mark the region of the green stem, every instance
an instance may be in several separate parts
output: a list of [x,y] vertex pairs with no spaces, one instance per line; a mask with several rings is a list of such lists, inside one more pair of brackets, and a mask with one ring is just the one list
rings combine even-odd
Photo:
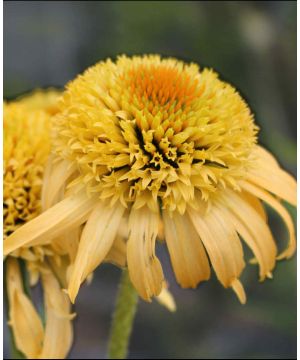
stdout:
[[138,301],[138,295],[131,282],[129,277],[128,270],[124,269],[122,274],[119,287],[115,309],[112,321],[110,337],[108,351],[108,359],[124,359],[127,357],[129,340],[130,338]]

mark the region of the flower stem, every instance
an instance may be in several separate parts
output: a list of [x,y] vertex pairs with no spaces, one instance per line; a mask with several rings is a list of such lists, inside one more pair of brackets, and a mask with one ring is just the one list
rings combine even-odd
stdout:
[[129,277],[128,270],[124,268],[121,278],[115,308],[115,310],[112,321],[110,337],[108,351],[108,359],[124,359],[127,357],[128,349],[128,345],[132,329],[134,319],[138,302],[138,295],[131,282]]

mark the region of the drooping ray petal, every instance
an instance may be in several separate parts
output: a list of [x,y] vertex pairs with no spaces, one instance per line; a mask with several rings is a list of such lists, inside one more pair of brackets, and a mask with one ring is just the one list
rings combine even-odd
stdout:
[[11,257],[7,259],[7,283],[9,306],[9,323],[12,329],[16,346],[28,359],[36,359],[42,348],[44,333],[42,322],[32,303],[25,294],[23,288],[21,275],[18,260]]
[[[70,264],[70,260],[69,260],[68,256],[62,256],[58,257],[48,256],[46,262],[47,260],[47,265],[55,276],[57,281],[59,282],[61,288],[64,289],[67,287],[67,276]],[[59,261],[56,260],[58,259]]]
[[235,279],[232,283],[231,286],[234,291],[238,297],[238,298],[242,304],[245,304],[246,302],[246,295],[242,284],[239,279]]
[[55,238],[51,240],[51,245],[55,252],[61,255],[68,255],[71,262],[74,262],[76,256],[83,225],[71,229],[60,236]]
[[7,255],[20,247],[25,246],[41,245],[67,231],[73,227],[78,226],[84,221],[88,213],[90,212],[96,201],[96,196],[89,198],[86,195],[84,191],[75,195],[70,196],[57,204],[28,223],[19,228],[15,232],[5,239],[3,250],[4,255]]
[[126,250],[126,241],[127,239],[118,234],[115,239],[112,246],[105,259],[105,261],[116,265],[122,268],[126,266],[127,257]]
[[274,166],[280,167],[278,166],[280,166],[278,162],[274,156],[267,150],[263,147],[259,145],[256,145],[253,153],[260,158],[265,160],[265,161],[270,163]]
[[287,201],[293,205],[296,205],[297,201],[296,197],[297,187],[296,180],[292,176],[282,169],[277,165],[276,160],[271,161],[272,154],[266,153],[269,155],[263,155],[259,156],[262,152],[261,148],[258,152],[258,158],[254,166],[249,169],[247,173],[247,180],[252,182],[257,185]]
[[224,287],[230,287],[233,283],[240,275],[244,267],[243,252],[242,246],[239,238],[232,224],[226,217],[218,207],[213,205],[205,215],[193,209],[189,208],[188,211],[190,217],[205,247],[215,271],[218,278]]
[[[46,166],[51,167],[50,171],[45,170],[44,181],[42,191],[42,204],[43,212],[49,208],[57,202],[60,190],[64,188],[67,180],[76,170],[76,164],[70,164],[67,160],[56,161],[51,158],[52,161]],[[46,178],[49,177],[49,179]]]
[[289,258],[295,253],[296,246],[296,242],[295,231],[292,219],[288,212],[282,204],[276,199],[271,195],[262,189],[261,189],[256,186],[245,181],[242,181],[240,185],[242,188],[256,196],[273,208],[281,217],[286,225],[289,233],[289,243],[287,248],[277,257],[278,259]]
[[44,297],[46,313],[46,325],[43,346],[41,353],[39,356],[40,359],[64,359],[67,355],[71,346],[73,338],[73,331],[71,321],[74,316],[71,312],[71,306],[67,295],[62,290],[54,275],[50,272],[42,274],[42,281],[44,292]]
[[79,244],[78,250],[73,268],[71,273],[68,290],[71,301],[74,302],[81,284],[85,279],[105,258],[112,246],[114,240],[116,236],[121,219],[124,212],[125,208],[119,203],[111,207],[103,202],[99,201],[97,205],[92,212],[84,228]]
[[191,287],[195,288],[198,284],[201,281],[209,279],[210,275],[210,266],[203,246],[200,238],[189,218],[187,214],[181,215],[177,212],[173,212],[171,217],[169,212],[164,210],[163,213],[163,217],[166,240],[171,259],[172,265],[178,282],[183,288]]
[[243,191],[240,195],[243,199],[247,201],[255,210],[262,218],[266,223],[268,220],[267,214],[265,209],[261,201],[256,197],[247,192]]
[[40,350],[43,338],[43,332],[42,323],[37,312],[28,297],[23,293],[16,291],[13,299],[9,306],[11,306],[10,319],[11,319],[9,323],[12,327],[16,346],[21,352],[25,354],[27,358],[32,359],[36,357]]
[[230,220],[233,224],[236,230],[242,237],[253,252],[260,266],[260,279],[263,280],[273,269],[275,265],[277,249],[276,250],[276,245],[269,227],[259,213],[241,196],[230,190],[227,190],[223,198],[224,207],[223,209],[224,213],[227,213]]
[[117,235],[110,250],[105,259],[106,262],[109,262],[114,264],[122,268],[126,266],[127,262],[127,250],[128,228],[128,222],[129,212],[127,208],[125,211],[122,219],[119,226]]
[[129,237],[127,245],[127,259],[130,278],[140,295],[145,300],[149,302],[152,296],[157,296],[161,293],[164,278],[162,268],[160,262],[155,254],[155,243],[158,232],[159,222],[159,212],[154,212],[145,207],[137,209],[132,209],[129,218]]

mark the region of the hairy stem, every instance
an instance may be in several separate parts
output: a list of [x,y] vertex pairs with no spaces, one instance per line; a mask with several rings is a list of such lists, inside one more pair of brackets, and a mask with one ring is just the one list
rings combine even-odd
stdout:
[[128,270],[124,269],[122,274],[120,282],[119,289],[116,302],[115,310],[112,321],[110,337],[108,351],[108,355],[109,359],[126,359],[128,351],[128,346],[132,329],[134,319],[136,311],[138,300],[138,295],[131,282],[129,277]]

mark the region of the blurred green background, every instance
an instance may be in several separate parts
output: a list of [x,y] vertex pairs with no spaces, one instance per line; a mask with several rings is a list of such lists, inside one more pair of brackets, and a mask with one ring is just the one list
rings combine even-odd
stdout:
[[[147,1],[116,1],[112,2],[98,1],[33,1],[4,1],[4,97],[10,98],[34,88],[52,85],[62,86],[89,66],[102,59],[124,53],[129,54],[157,53],[199,63],[203,67],[212,67],[225,79],[236,86],[249,103],[261,128],[260,141],[277,156],[283,167],[295,174],[296,166],[296,1]],[[140,302],[130,349],[130,358],[267,358],[296,358],[296,259],[279,263],[274,273],[274,279],[261,284],[257,280],[257,268],[251,265],[245,270],[242,278],[248,295],[247,306],[241,306],[231,290],[224,290],[215,278],[194,290],[182,290],[176,285],[165,249],[159,248],[159,255],[164,263],[166,276],[170,283],[170,288],[176,299],[178,310],[172,315],[155,302],[148,304]],[[69,358],[105,358],[109,326],[120,271],[112,266],[105,265],[96,271],[92,285],[82,287],[75,310],[78,314],[75,324],[75,342]],[[287,238],[286,230],[276,215],[271,212],[269,216],[273,232],[281,248]],[[7,329],[5,325],[4,358],[9,358]],[[296,210],[289,208],[295,220]]]

